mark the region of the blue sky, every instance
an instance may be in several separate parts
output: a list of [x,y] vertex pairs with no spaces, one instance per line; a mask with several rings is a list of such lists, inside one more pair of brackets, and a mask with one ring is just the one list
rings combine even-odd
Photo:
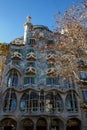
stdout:
[[55,13],[59,11],[63,13],[68,7],[72,4],[73,0],[0,0],[0,42],[4,42],[8,43],[16,38],[23,36],[24,32],[24,24],[26,21],[27,20],[26,17],[30,15],[32,18],[31,20],[32,24],[37,25],[35,24],[42,25],[46,25],[51,30],[53,30],[53,27],[55,23],[54,16]]

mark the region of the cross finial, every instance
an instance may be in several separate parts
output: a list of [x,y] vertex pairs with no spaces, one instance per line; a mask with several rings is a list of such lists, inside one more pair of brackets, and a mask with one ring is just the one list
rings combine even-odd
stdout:
[[31,16],[27,16],[27,20],[29,24],[31,20]]

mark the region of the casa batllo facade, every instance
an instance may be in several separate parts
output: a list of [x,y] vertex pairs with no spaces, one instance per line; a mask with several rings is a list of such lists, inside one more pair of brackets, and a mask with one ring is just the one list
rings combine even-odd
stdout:
[[[0,104],[1,102],[0,109],[0,130],[87,130],[87,105],[86,107],[87,99],[87,87],[86,82],[83,84],[82,82],[78,83],[73,78],[71,82],[67,80],[62,80],[62,77],[58,75],[53,77],[51,75],[56,73],[57,69],[56,65],[55,64],[55,57],[58,53],[52,48],[56,42],[56,35],[45,26],[41,25],[33,25],[30,21],[30,17],[28,17],[28,21],[24,24],[24,36],[25,37],[16,39],[9,44],[8,43],[10,54],[6,60],[6,64],[2,77],[1,87],[1,91],[0,98],[1,96]],[[85,72],[81,70],[81,75],[82,81],[87,81],[87,76]]]

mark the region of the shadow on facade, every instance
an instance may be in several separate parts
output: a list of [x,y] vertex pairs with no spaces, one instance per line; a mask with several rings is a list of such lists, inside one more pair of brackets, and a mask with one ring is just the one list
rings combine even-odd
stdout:
[[2,120],[0,124],[0,129],[3,130],[16,130],[17,122],[14,120],[10,118],[6,118]]
[[66,130],[81,130],[81,121],[79,119],[71,118],[73,119],[69,119],[67,122],[67,125]]
[[[32,120],[31,120],[27,118],[27,119],[22,120],[22,122],[23,130],[35,130],[33,129],[38,130],[48,130],[46,129],[53,130],[60,130],[64,129],[64,125],[62,121],[59,119],[51,119],[50,124],[45,118],[41,118],[37,119],[36,125]],[[49,124],[48,125],[48,123],[49,123]],[[49,127],[49,128],[48,129],[48,127]]]
[[[49,122],[46,118],[40,117],[42,118],[36,119],[38,120],[34,122],[32,119],[27,118],[23,119],[20,123],[21,127],[20,125],[21,130],[81,130],[81,122],[80,120],[76,118],[72,118],[68,120],[66,126],[64,126],[64,122],[61,120],[57,118],[50,118],[50,120]],[[19,130],[17,127],[17,123],[14,119],[8,118],[3,119],[0,123],[0,130]]]
[[22,122],[23,130],[34,130],[34,122],[31,120],[27,118],[27,119],[22,120]]

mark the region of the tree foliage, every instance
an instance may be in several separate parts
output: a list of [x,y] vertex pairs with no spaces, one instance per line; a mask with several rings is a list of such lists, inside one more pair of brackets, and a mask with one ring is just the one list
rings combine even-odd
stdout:
[[82,67],[82,63],[80,62],[83,62],[85,67],[86,67],[87,61],[86,62],[87,50],[87,1],[83,1],[85,2],[78,4],[80,5],[74,5],[74,4],[66,11],[64,15],[60,15],[62,14],[60,12],[56,13],[55,17],[56,25],[56,32],[58,32],[58,35],[56,39],[57,43],[55,49],[59,53],[56,58],[56,65],[59,66],[58,73],[62,75],[62,76],[66,78],[69,77],[73,76],[73,72],[78,79],[77,73],[80,65],[80,67]]
[[6,63],[6,57],[10,54],[8,45],[5,43],[0,43],[0,84],[1,86],[2,77]]

